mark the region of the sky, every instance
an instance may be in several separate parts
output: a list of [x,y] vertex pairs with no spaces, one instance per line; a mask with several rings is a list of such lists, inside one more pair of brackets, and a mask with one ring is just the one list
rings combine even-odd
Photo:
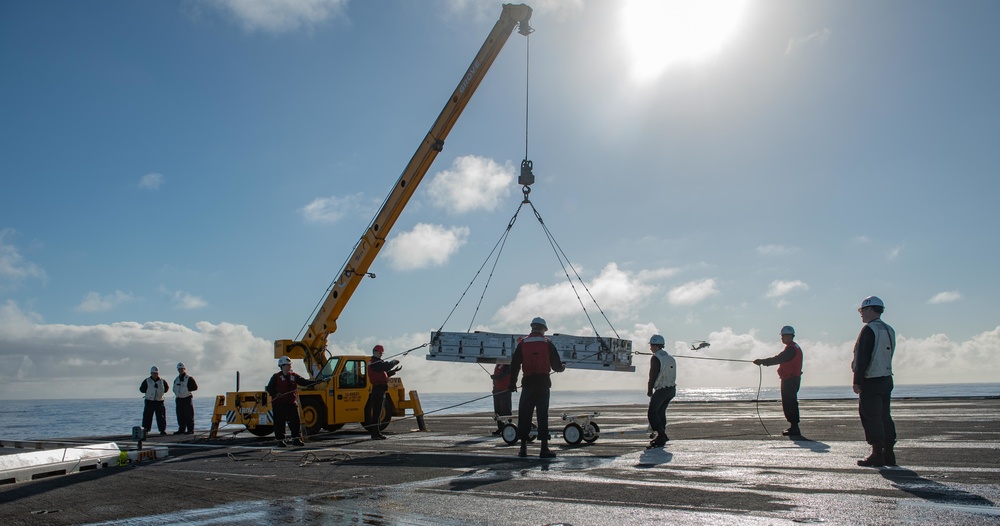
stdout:
[[[664,335],[673,354],[748,361],[780,352],[780,327],[792,324],[805,354],[803,386],[850,385],[852,347],[862,324],[856,309],[863,297],[879,295],[899,339],[894,366],[896,384],[995,382],[1000,376],[1000,248],[995,231],[1000,222],[1000,130],[999,3],[987,0],[645,2],[621,0],[533,1],[532,36],[511,35],[388,238],[387,244],[341,315],[328,349],[335,354],[366,354],[378,342],[392,355],[428,343],[432,330],[525,333],[533,316],[544,316],[552,333],[625,337],[643,352],[652,333]],[[261,389],[276,368],[272,341],[296,338],[465,72],[500,14],[501,2],[358,0],[9,1],[0,5],[0,399],[136,398],[151,364],[172,378],[175,362],[184,362],[206,398],[234,389],[238,370],[243,389]],[[420,347],[402,358],[404,384],[420,392],[486,392],[490,380],[479,366],[427,361]],[[743,362],[678,359],[678,388],[757,387],[758,368]],[[554,378],[555,389],[644,389],[649,357],[637,354],[634,373],[570,370]],[[573,288],[532,210],[521,210],[496,264],[488,258],[523,199],[516,177],[523,158],[533,162],[532,204],[585,286]],[[764,386],[778,385],[774,370],[765,370]],[[698,339],[712,347],[689,351]]]

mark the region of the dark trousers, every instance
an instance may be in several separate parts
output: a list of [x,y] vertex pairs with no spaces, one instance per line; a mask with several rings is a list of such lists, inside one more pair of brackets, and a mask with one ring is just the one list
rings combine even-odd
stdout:
[[272,405],[274,421],[274,432],[276,439],[280,441],[285,439],[285,430],[286,422],[290,430],[291,438],[300,438],[300,418],[298,406],[291,404],[279,404]]
[[384,384],[374,384],[365,407],[365,424],[366,430],[373,436],[380,435],[380,423],[384,405],[384,401],[388,386]]
[[799,405],[797,399],[797,394],[800,388],[801,380],[801,376],[797,376],[781,380],[780,389],[783,413],[786,419],[793,428],[797,428],[800,421]]
[[194,429],[194,416],[193,397],[186,397],[184,398],[176,398],[175,402],[176,406],[176,416],[178,424],[178,432],[189,432],[193,433]]
[[527,441],[530,432],[532,413],[536,411],[538,438],[544,442],[548,442],[548,414],[550,399],[550,387],[525,387],[523,385],[519,401],[518,430],[520,440]]
[[150,432],[154,413],[156,418],[157,428],[161,433],[166,431],[165,405],[163,401],[158,401],[144,400],[144,408],[142,422],[142,426],[146,432]]
[[859,413],[865,434],[866,442],[874,446],[890,446],[896,443],[896,431],[894,423],[891,417],[890,407],[891,393],[893,389],[892,376],[874,378],[866,378],[861,385],[861,392],[859,398]]
[[[493,401],[494,413],[498,416],[508,416],[512,415],[512,394],[510,389],[493,393]],[[497,424],[498,428],[502,428],[503,424],[498,421]]]
[[650,398],[647,416],[651,429],[661,434],[666,434],[666,413],[669,402],[676,396],[676,386],[671,387],[666,387],[655,390]]

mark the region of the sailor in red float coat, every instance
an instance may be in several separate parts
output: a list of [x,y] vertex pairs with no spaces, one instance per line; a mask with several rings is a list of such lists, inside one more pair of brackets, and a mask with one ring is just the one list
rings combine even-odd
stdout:
[[302,446],[303,444],[300,438],[300,420],[298,402],[298,386],[311,386],[316,383],[302,377],[291,370],[291,360],[286,356],[279,359],[279,371],[272,376],[264,390],[272,397],[271,403],[274,423],[274,432],[278,447],[286,447],[285,438],[285,431],[286,421],[291,431],[292,444]]
[[381,433],[381,417],[383,412],[385,396],[388,388],[389,378],[394,375],[400,369],[398,360],[383,360],[384,347],[376,344],[373,348],[373,356],[369,363],[368,374],[372,387],[365,409],[365,419],[364,426],[374,441],[388,438]]
[[[512,388],[509,364],[497,364],[493,372],[490,376],[493,382],[493,398],[494,412],[497,417],[504,417],[512,415]],[[497,428],[492,435],[500,435],[504,426],[504,419],[496,418]]]
[[767,366],[778,365],[777,373],[781,381],[781,393],[783,413],[791,426],[781,433],[786,436],[801,436],[799,427],[800,417],[797,396],[801,383],[803,356],[802,350],[797,343],[793,341],[795,334],[794,328],[790,326],[783,326],[780,332],[782,341],[785,345],[784,351],[775,356],[764,359],[755,359],[753,364]]
[[518,377],[523,366],[524,374],[519,402],[518,428],[521,441],[519,456],[527,456],[526,447],[530,430],[532,413],[536,411],[538,436],[541,441],[540,458],[550,458],[556,455],[548,449],[548,413],[551,385],[550,372],[563,372],[565,368],[559,357],[557,349],[543,334],[548,330],[544,319],[537,317],[532,320],[531,326],[532,332],[518,343],[512,356],[511,369],[511,387],[516,390]]

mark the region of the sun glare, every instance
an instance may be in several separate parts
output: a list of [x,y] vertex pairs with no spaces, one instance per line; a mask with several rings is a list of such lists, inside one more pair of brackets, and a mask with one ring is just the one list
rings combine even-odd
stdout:
[[636,80],[649,80],[658,76],[674,64],[698,62],[717,54],[730,36],[734,33],[742,18],[747,4],[747,0],[626,0],[622,14],[622,28],[631,59],[631,73]]

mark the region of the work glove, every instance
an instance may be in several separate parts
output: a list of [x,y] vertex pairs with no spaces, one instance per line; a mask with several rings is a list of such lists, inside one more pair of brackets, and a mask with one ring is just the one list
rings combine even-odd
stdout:
[[762,360],[760,359],[755,359],[754,361],[753,359],[753,364],[758,365],[758,366],[762,364]]
[[651,397],[653,393],[652,392],[651,390],[647,390],[647,397]]

